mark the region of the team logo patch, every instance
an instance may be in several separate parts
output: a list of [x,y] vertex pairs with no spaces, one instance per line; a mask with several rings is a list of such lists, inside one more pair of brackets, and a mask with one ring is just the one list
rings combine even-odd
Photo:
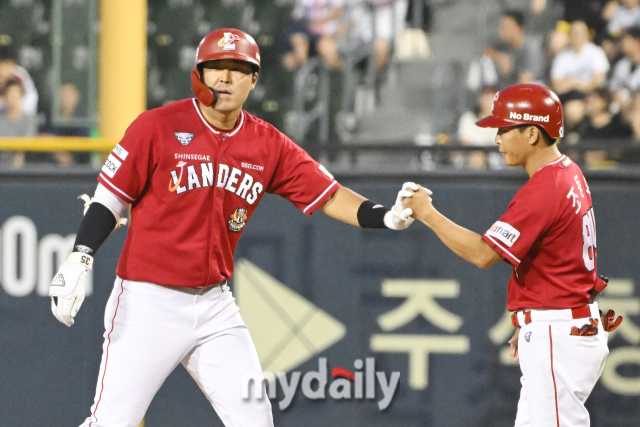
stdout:
[[183,146],[185,146],[189,144],[194,137],[195,136],[193,133],[183,132],[174,132],[174,135]]
[[[184,161],[180,161],[175,167],[180,168],[180,175],[178,176],[175,170],[170,172],[172,178],[170,179],[169,188],[168,186],[169,192],[177,191],[177,194],[186,190],[186,188],[180,186],[181,180],[183,175],[184,167],[188,163]],[[178,191],[180,187],[181,191]]]
[[559,135],[561,138],[564,137],[564,129],[562,125],[559,130]]
[[235,50],[236,47],[234,43],[237,41],[240,41],[240,37],[237,35],[229,32],[225,32],[223,38],[219,39],[218,46],[223,47],[223,50]]
[[500,91],[496,92],[496,93],[492,102],[492,106],[491,109],[492,113],[493,113],[496,101],[498,100]]
[[231,218],[228,223],[230,230],[234,232],[239,232],[245,227],[247,218],[247,210],[244,208],[237,208],[234,212],[230,217]]
[[62,274],[57,274],[54,278],[51,284],[51,286],[60,286],[64,287],[65,286],[65,282],[64,278]]
[[571,160],[567,157],[564,158],[561,163],[564,168],[566,168],[570,166],[571,162]]
[[530,342],[530,337],[531,339],[532,332],[527,332],[525,335],[525,340],[528,342]]
[[94,251],[90,248],[86,246],[82,245],[77,245],[76,248],[80,253],[90,254],[90,253]]
[[491,226],[491,227],[485,234],[496,238],[509,247],[512,247],[519,237],[521,233],[516,229],[510,225],[504,222],[498,221]]

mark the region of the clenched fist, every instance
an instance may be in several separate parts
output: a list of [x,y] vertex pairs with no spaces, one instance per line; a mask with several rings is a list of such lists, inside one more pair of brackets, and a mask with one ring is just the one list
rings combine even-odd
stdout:
[[405,183],[405,185],[412,184],[411,186],[408,186],[406,192],[408,193],[403,200],[403,207],[406,209],[411,209],[413,213],[413,217],[424,222],[429,213],[434,210],[431,198],[432,192],[425,188],[414,183]]

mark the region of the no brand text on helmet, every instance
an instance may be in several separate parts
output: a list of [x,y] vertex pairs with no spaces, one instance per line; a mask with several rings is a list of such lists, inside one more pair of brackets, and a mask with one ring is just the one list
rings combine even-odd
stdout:
[[549,114],[545,116],[531,115],[527,113],[521,114],[514,112],[510,112],[510,114],[509,118],[512,119],[529,121],[536,122],[549,122],[550,118]]

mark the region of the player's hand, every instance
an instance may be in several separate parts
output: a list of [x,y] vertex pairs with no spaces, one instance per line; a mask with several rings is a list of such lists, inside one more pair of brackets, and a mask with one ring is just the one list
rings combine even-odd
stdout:
[[412,182],[406,182],[398,193],[396,201],[394,205],[389,212],[385,215],[384,222],[387,227],[394,230],[403,230],[409,227],[414,220],[413,216],[413,211],[410,209],[405,209],[403,206],[403,200],[408,197],[412,197],[413,193],[407,190],[408,188],[418,191],[418,186]]
[[62,323],[69,327],[74,323],[74,318],[80,308],[85,297],[85,284],[88,267],[82,264],[66,261],[60,267],[50,286],[49,294],[51,298],[51,307],[53,315]]
[[509,355],[513,358],[514,362],[518,362],[519,360],[518,349],[518,339],[520,328],[516,328],[515,332],[511,339],[508,342],[510,346],[509,351]]
[[411,209],[413,213],[413,217],[420,220],[425,221],[426,217],[434,210],[431,197],[432,193],[431,191],[419,185],[416,184],[417,190],[414,190],[415,187],[408,187],[406,191],[409,192],[403,200],[403,205],[404,209]]

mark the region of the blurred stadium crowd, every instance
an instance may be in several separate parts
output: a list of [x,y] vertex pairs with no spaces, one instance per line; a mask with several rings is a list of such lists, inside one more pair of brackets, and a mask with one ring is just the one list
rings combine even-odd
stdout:
[[[535,82],[549,86],[560,96],[565,108],[565,136],[561,142],[562,151],[581,150],[574,155],[593,168],[640,164],[635,147],[640,141],[640,0],[214,0],[148,0],[147,108],[155,108],[175,100],[192,96],[188,79],[200,38],[217,27],[238,27],[254,35],[261,49],[262,65],[260,80],[244,108],[285,131],[301,145],[327,144],[334,145],[366,144],[380,136],[378,143],[491,147],[496,131],[477,128],[473,122],[490,112],[495,92],[511,84]],[[96,135],[95,122],[77,126],[77,119],[88,115],[84,80],[77,80],[93,57],[84,40],[71,47],[60,84],[52,85],[52,3],[44,0],[1,0],[0,5],[0,138],[43,135],[82,136]],[[486,168],[501,169],[504,163],[501,158],[482,150],[448,151],[441,157],[428,157],[424,167]],[[31,162],[67,164],[90,162],[87,154],[1,152],[0,168],[16,168]],[[68,8],[95,0],[59,0]],[[436,92],[419,92],[422,81],[430,81]],[[430,122],[430,127],[408,125],[412,114],[417,122]],[[457,21],[475,23],[460,30]],[[465,39],[457,38],[458,32],[470,36]],[[329,128],[321,138],[323,125]]]

